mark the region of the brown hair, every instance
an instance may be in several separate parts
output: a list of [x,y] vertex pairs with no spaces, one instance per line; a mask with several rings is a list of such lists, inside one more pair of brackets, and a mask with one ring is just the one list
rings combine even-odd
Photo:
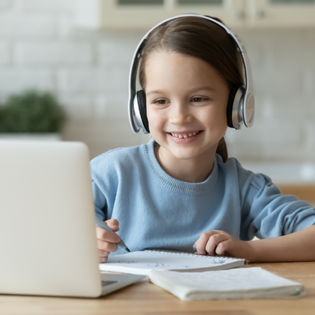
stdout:
[[[208,20],[197,17],[190,16],[177,18],[164,23],[152,31],[148,37],[141,53],[141,62],[139,68],[139,80],[140,84],[144,90],[146,85],[145,70],[145,65],[149,55],[154,52],[159,51],[170,51],[188,55],[202,59],[208,63],[219,72],[228,85],[230,89],[243,85],[243,79],[240,55],[237,50],[237,45],[233,38],[220,26]],[[228,159],[228,153],[224,137],[222,137],[217,147],[217,153],[220,154],[224,162]],[[222,23],[221,19],[213,18],[219,22]]]

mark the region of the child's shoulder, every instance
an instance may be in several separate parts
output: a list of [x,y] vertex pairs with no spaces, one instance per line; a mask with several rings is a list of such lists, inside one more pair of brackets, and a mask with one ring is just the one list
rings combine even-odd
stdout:
[[239,183],[243,185],[247,184],[255,187],[258,189],[272,182],[271,178],[265,174],[260,173],[256,173],[244,167],[240,161],[234,157],[228,158],[226,162],[223,162],[221,157],[217,158],[218,165],[225,173],[227,177],[233,177],[237,178]]
[[90,164],[92,168],[102,168],[110,166],[111,168],[115,167],[115,165],[119,166],[124,165],[131,165],[129,164],[140,160],[141,158],[144,144],[141,145],[140,145],[129,147],[122,147],[113,149],[106,152],[98,156],[91,160]]
[[218,164],[219,165],[217,166],[226,171],[231,171],[234,169],[235,171],[242,170],[246,171],[242,166],[240,162],[234,157],[230,157],[224,162],[222,158],[219,154],[216,154],[216,160]]

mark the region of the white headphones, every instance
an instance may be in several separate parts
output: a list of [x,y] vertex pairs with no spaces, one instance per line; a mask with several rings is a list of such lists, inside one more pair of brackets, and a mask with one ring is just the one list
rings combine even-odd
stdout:
[[251,127],[254,121],[255,105],[253,90],[251,69],[247,53],[235,36],[226,26],[212,18],[201,15],[193,14],[184,14],[167,19],[161,22],[149,30],[141,40],[136,49],[133,57],[129,75],[129,100],[128,105],[129,121],[133,132],[137,133],[142,129],[144,133],[150,133],[146,112],[146,96],[144,90],[136,91],[136,81],[141,51],[145,45],[146,39],[153,30],[165,22],[178,18],[191,16],[206,19],[222,27],[235,41],[243,62],[244,67],[245,81],[246,85],[235,88],[230,91],[227,109],[227,118],[228,126],[232,128],[239,129],[242,123],[247,127]]

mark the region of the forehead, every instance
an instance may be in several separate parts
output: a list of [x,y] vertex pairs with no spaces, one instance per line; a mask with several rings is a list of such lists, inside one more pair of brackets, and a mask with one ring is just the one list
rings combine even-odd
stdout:
[[204,60],[188,55],[172,52],[159,51],[151,54],[148,58],[145,66],[146,90],[148,91],[159,86],[159,88],[168,87],[179,87],[186,88],[193,86],[203,85],[208,84],[215,88],[227,84],[218,71]]

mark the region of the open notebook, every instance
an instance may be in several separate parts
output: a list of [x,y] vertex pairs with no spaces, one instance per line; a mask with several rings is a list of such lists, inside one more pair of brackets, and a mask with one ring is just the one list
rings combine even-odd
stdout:
[[151,270],[164,270],[197,272],[213,270],[220,270],[244,266],[247,260],[243,259],[226,257],[210,256],[198,255],[187,253],[179,252],[157,251],[147,250],[145,251],[138,251],[120,255],[109,256],[108,261],[99,265],[100,270],[144,275],[148,275]]
[[289,298],[295,298],[305,295],[304,286],[301,284],[281,277],[259,267],[254,267],[250,268],[245,268],[197,273],[181,273],[170,271],[161,271],[153,270],[149,273],[149,277],[152,282],[175,295],[179,298],[183,300],[218,299],[261,299],[266,298],[270,299]]

